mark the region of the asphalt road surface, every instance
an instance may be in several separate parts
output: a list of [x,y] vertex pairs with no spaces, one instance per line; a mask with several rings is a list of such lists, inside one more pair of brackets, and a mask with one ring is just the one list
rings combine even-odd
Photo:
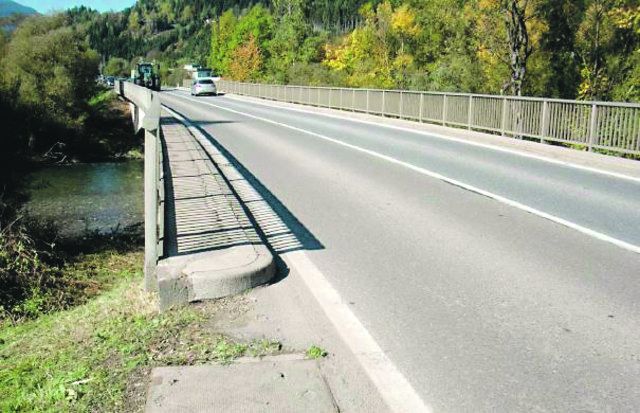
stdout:
[[[196,123],[225,149],[304,226],[315,240],[305,253],[346,301],[353,312],[429,407],[436,412],[522,411],[611,412],[640,411],[640,254],[632,249],[640,247],[640,182],[505,152],[381,126],[220,96],[191,98],[187,91],[163,92],[163,103]],[[522,209],[528,208],[587,231],[581,232]]]

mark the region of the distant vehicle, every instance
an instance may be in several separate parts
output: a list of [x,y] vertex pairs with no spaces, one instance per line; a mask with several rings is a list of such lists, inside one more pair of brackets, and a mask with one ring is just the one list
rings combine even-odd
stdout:
[[159,92],[161,87],[160,82],[159,69],[159,65],[147,62],[141,62],[136,64],[135,69],[132,70],[132,79],[136,85],[142,86]]
[[215,82],[220,80],[220,76],[213,71],[212,69],[203,67],[197,64],[189,64],[184,66],[184,69],[189,73],[189,77],[194,80],[205,78],[212,78]]
[[115,84],[115,77],[111,76],[107,76],[105,79],[105,83],[109,86],[114,86]]
[[214,80],[210,78],[202,78],[193,81],[190,92],[192,96],[197,96],[207,94],[217,95],[217,89],[215,85]]

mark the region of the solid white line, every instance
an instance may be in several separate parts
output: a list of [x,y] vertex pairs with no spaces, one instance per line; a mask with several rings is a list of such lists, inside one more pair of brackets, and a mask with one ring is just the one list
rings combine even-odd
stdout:
[[[319,112],[298,108],[279,106],[282,109],[322,116],[361,123],[403,131],[455,142],[467,145],[474,146],[537,160],[603,175],[611,176],[617,178],[640,182],[640,177],[635,177],[619,173],[554,159],[513,149],[498,146],[490,144],[472,141],[432,132],[424,131],[396,125],[392,125],[354,118],[346,117],[342,115]],[[260,98],[254,98],[258,101],[250,100],[244,100],[247,102],[270,107],[268,103],[259,102]],[[288,103],[278,101],[275,103]]]
[[549,220],[561,225],[575,230],[592,237],[636,253],[640,253],[640,246],[635,245],[618,239],[542,211],[519,202],[493,193],[426,169],[397,159],[386,155],[341,141],[336,139],[300,128],[253,115],[207,102],[193,99],[182,96],[182,98],[188,100],[200,103],[273,124],[303,133],[349,148],[406,168],[427,176],[431,177],[476,193],[513,207]]
[[412,386],[377,344],[373,338],[344,301],[319,270],[310,260],[304,251],[296,251],[282,255],[283,259],[298,273],[342,338],[356,357],[367,374],[374,384],[389,407],[394,412],[402,413],[413,412],[432,412],[431,408],[427,406]]

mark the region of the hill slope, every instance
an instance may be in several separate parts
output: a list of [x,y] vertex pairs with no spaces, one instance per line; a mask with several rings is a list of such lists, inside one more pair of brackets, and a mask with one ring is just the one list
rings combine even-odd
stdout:
[[36,10],[30,7],[24,6],[20,4],[10,0],[0,0],[0,17],[7,17],[16,14],[21,14],[28,15],[39,14]]

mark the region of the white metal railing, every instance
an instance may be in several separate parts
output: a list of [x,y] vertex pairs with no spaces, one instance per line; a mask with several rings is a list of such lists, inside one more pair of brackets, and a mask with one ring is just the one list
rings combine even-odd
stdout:
[[132,83],[120,81],[116,84],[115,89],[122,97],[132,103],[132,115],[136,132],[144,128],[145,140],[145,164],[144,171],[145,193],[145,286],[147,290],[155,290],[157,286],[157,265],[159,257],[163,250],[164,228],[164,197],[165,199],[162,162],[163,162],[161,141],[162,131],[160,124],[160,113],[161,109],[160,100],[156,93],[150,90]]
[[219,91],[274,100],[371,114],[489,132],[519,138],[528,138],[544,142],[558,142],[582,146],[590,150],[599,149],[629,154],[640,155],[640,104],[599,102],[472,94],[394,90],[362,89],[241,83],[221,80],[218,85]]

